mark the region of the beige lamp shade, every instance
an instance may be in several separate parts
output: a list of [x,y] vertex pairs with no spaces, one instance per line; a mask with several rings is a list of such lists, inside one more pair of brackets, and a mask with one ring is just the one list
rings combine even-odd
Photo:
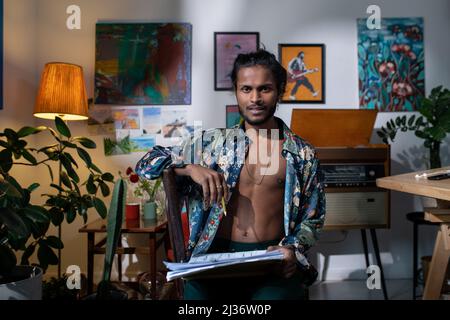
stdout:
[[84,120],[88,119],[88,105],[85,85],[82,67],[77,65],[65,63],[54,62],[46,64],[42,74],[40,85],[35,105],[34,116],[46,119],[53,119],[58,116],[65,120]]

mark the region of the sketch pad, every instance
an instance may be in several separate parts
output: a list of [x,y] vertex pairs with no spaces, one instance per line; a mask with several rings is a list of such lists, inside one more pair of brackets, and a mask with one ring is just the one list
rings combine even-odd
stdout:
[[167,274],[167,281],[179,278],[189,279],[200,278],[221,278],[245,276],[262,275],[271,272],[274,266],[280,263],[284,256],[280,251],[272,251],[268,252],[264,250],[250,251],[230,253],[208,254],[192,257],[190,262],[186,263],[175,263],[163,262],[170,271]]

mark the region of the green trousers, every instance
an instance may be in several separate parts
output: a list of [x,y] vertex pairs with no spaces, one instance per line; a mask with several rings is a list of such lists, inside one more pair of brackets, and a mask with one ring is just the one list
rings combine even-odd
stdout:
[[[288,300],[304,300],[306,297],[306,287],[302,282],[302,277],[300,272],[296,272],[291,278],[287,279],[277,275],[272,275],[245,277],[210,279],[204,279],[186,280],[184,288],[184,299],[189,300]],[[225,252],[236,252],[256,250],[264,250],[269,246],[278,244],[279,240],[270,241],[255,243],[246,243],[236,242],[219,238],[215,238],[208,253]]]

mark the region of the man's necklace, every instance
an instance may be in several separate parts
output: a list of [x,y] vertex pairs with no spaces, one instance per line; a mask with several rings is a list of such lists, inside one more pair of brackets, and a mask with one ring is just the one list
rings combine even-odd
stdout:
[[[247,164],[247,158],[244,164],[244,166],[246,169],[246,171],[250,179],[255,185],[259,185],[262,183],[267,171],[271,164],[271,157],[270,160],[268,164],[265,168],[264,172],[263,172],[258,180],[251,174],[248,168],[249,164]],[[258,168],[254,171],[256,172],[258,169]]]

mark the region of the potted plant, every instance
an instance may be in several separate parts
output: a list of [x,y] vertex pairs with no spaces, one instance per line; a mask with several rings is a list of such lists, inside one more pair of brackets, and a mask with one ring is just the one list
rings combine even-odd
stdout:
[[[11,299],[20,300],[26,299],[35,300],[41,299],[42,295],[42,279],[43,269],[32,266],[28,266],[28,258],[36,245],[40,245],[40,256],[43,260],[47,259],[51,255],[49,251],[51,247],[63,247],[58,238],[50,236],[46,238],[45,233],[49,225],[50,219],[45,208],[41,206],[35,206],[30,203],[30,196],[33,191],[38,185],[31,185],[24,189],[13,177],[4,172],[5,164],[1,161],[0,192],[0,300],[7,300]],[[24,251],[20,265],[17,265],[17,260],[15,252],[20,250]],[[32,236],[34,239],[34,244],[29,250],[25,249],[26,244]],[[47,263],[52,262],[47,260]]]
[[[128,178],[132,185],[133,193],[134,197],[142,199],[143,203],[143,213],[144,219],[152,220],[157,218],[159,212],[158,207],[161,207],[161,205],[157,200],[157,196],[161,186],[162,181],[161,177],[155,180],[142,179],[135,173],[131,167],[128,167],[126,171]],[[157,205],[160,204],[160,206]]]
[[[32,278],[38,281],[42,287],[41,277],[49,265],[60,265],[60,254],[55,254],[54,250],[60,251],[64,246],[61,240],[61,236],[46,235],[51,222],[54,226],[60,226],[65,219],[70,224],[79,214],[86,223],[88,208],[95,208],[101,217],[106,217],[107,211],[103,201],[97,195],[100,191],[105,198],[110,192],[107,183],[113,182],[114,178],[112,174],[103,172],[95,165],[86,149],[93,149],[97,147],[93,141],[85,137],[72,137],[69,129],[61,118],[55,118],[56,130],[47,126],[35,127],[24,127],[17,131],[8,128],[0,133],[0,283],[10,288],[17,288],[17,282]],[[41,185],[36,182],[25,188],[13,177],[12,172],[13,167],[34,167],[43,165],[47,166],[50,177],[49,184],[55,192],[42,195],[47,198],[44,204],[31,204],[31,194]],[[39,148],[30,148],[26,140],[29,135],[42,134],[49,131],[55,141],[49,145]],[[72,153],[76,153],[89,171],[87,179],[83,183],[76,170],[79,166]],[[29,265],[29,259],[36,250],[38,262],[31,267],[20,267],[15,254],[21,254],[20,265]],[[39,287],[39,294],[20,295],[24,291],[18,288],[20,298],[40,298],[41,292]],[[51,163],[55,163],[59,168],[56,184]],[[0,292],[14,299],[14,293],[2,288]],[[28,270],[27,274],[19,275],[17,270]],[[86,187],[87,193],[81,191],[82,186]],[[15,286],[11,286],[9,282],[15,282]]]
[[450,90],[439,86],[432,90],[428,98],[423,98],[421,105],[417,109],[422,116],[417,117],[414,114],[409,116],[399,116],[387,122],[377,133],[382,139],[384,143],[393,142],[399,130],[403,132],[410,131],[414,131],[416,136],[424,140],[424,145],[429,151],[429,169],[441,167],[440,147],[442,142],[450,130]]
[[104,261],[104,267],[101,281],[98,286],[97,292],[87,296],[84,300],[126,300],[127,296],[126,292],[116,289],[111,282],[111,275],[114,258],[120,240],[122,223],[125,212],[127,186],[124,180],[120,177],[115,184],[107,217],[107,222],[106,231],[107,231]]

